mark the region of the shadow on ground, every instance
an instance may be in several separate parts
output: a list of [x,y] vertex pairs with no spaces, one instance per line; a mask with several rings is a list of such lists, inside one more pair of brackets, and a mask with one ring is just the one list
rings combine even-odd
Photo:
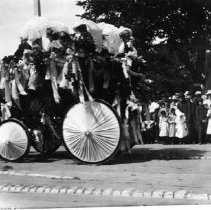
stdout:
[[[130,163],[134,163],[145,162],[155,160],[173,160],[196,159],[200,159],[200,157],[206,157],[207,150],[198,149],[184,148],[182,146],[179,148],[158,148],[156,149],[155,147],[149,148],[151,147],[144,148],[144,146],[141,148],[133,148],[131,153],[119,154],[113,157],[111,161],[107,162],[105,165],[125,164]],[[73,164],[82,165],[86,165],[86,163],[82,163],[74,158],[75,157],[71,157],[70,153],[64,150],[60,151],[57,151],[54,153],[50,155],[43,155],[37,152],[30,152],[23,160],[19,160],[18,162],[22,162],[29,163],[37,162],[50,163],[55,162],[62,161],[62,164],[70,165]],[[8,163],[8,161],[4,161],[2,162]]]
[[176,160],[193,159],[197,158],[199,159],[202,157],[207,156],[204,154],[208,152],[205,150],[192,149],[184,148],[181,145],[181,148],[157,148],[159,149],[151,148],[133,148],[132,153],[128,154],[124,154],[120,156],[119,155],[116,159],[115,158],[111,164],[116,164],[135,163],[148,161],[155,160]]

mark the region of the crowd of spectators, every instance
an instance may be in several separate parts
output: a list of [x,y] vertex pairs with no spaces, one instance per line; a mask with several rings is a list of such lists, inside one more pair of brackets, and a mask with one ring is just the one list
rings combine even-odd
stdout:
[[211,143],[211,90],[207,90],[203,95],[201,91],[197,91],[193,94],[190,94],[190,92],[186,91],[183,93],[177,93],[172,96],[168,98],[164,98],[161,100],[152,102],[148,105],[142,107],[142,111],[141,115],[142,121],[142,134],[144,143],[154,143],[159,142],[165,144],[196,144],[194,143],[202,144]]

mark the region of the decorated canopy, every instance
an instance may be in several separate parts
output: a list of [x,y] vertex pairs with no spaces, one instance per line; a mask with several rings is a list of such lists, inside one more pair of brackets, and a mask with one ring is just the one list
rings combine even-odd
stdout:
[[26,38],[33,41],[34,40],[44,37],[46,34],[47,28],[51,28],[55,31],[59,32],[63,31],[67,33],[69,33],[69,30],[67,26],[66,26],[62,23],[58,21],[50,20],[44,17],[41,17],[35,16],[27,22],[26,23],[21,30],[20,34],[22,38]]

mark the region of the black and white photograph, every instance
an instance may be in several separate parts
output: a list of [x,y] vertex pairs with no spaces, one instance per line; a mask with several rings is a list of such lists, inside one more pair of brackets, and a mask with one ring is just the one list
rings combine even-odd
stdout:
[[164,208],[181,207],[195,209],[199,207],[210,208],[211,200],[211,0],[0,0],[0,209],[59,209],[117,207],[143,208],[147,207]]

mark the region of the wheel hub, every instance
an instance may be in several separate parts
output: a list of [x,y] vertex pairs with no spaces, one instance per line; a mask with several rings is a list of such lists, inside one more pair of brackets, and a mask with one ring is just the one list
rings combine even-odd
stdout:
[[92,134],[90,131],[86,131],[85,134],[86,137],[89,138],[93,135]]

